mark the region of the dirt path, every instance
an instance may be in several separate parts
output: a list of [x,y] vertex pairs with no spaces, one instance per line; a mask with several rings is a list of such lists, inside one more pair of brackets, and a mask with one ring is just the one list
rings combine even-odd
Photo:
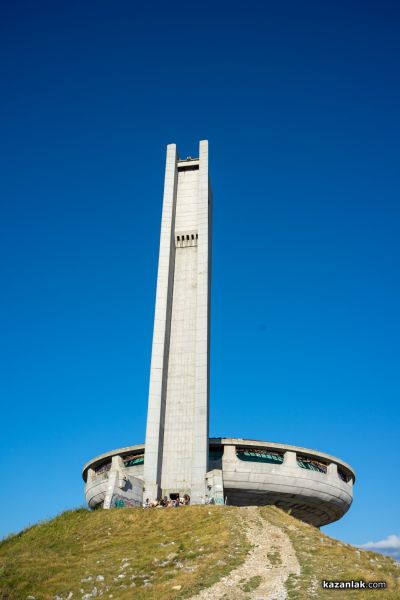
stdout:
[[242,517],[247,528],[247,536],[253,547],[243,564],[212,586],[195,595],[189,600],[218,600],[224,598],[230,600],[284,600],[288,597],[284,584],[290,573],[299,574],[300,568],[292,544],[285,533],[262,518],[259,513],[257,507],[245,507],[241,509]]

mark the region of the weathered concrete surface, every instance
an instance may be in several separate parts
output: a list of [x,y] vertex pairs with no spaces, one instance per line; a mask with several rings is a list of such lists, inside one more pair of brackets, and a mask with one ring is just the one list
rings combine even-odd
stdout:
[[[189,494],[193,503],[201,503],[210,498],[236,505],[255,505],[276,504],[307,522],[319,526],[335,521],[347,511],[352,502],[354,473],[349,465],[329,455],[304,448],[268,442],[227,438],[208,440],[211,241],[212,198],[208,169],[208,141],[200,141],[199,158],[180,160],[175,144],[170,144],[167,149],[151,364],[144,466],[143,461],[144,445],[131,446],[103,454],[85,465],[83,475],[86,482],[86,498],[91,507],[102,505],[109,508],[124,490],[127,499],[138,504],[143,497],[152,499],[171,494]],[[272,460],[243,458],[245,448],[280,454]],[[142,464],[134,464],[126,457],[141,454]],[[310,460],[320,464],[311,466]]]
[[[229,438],[209,439],[209,446],[214,450],[219,448],[221,455],[220,468],[214,469],[206,474],[206,488],[200,502],[212,497],[219,502],[222,495],[228,504],[241,506],[264,505],[273,504],[290,511],[292,515],[316,526],[321,526],[337,520],[346,513],[352,503],[355,474],[353,470],[348,464],[333,456],[310,449],[270,442]],[[111,462],[112,457],[136,454],[146,456],[144,445],[137,445],[107,453],[95,458],[85,465],[83,476],[86,482],[86,495],[88,503],[92,507],[103,501],[107,485],[104,481],[104,472],[95,473],[94,468],[101,469]],[[267,464],[260,462],[244,461],[238,458],[237,451],[245,448],[279,452],[285,457],[282,464]],[[297,456],[307,456],[311,459],[323,462],[326,466],[326,473],[312,471],[301,468],[297,462]],[[130,476],[143,480],[143,464],[125,468],[119,462],[119,469]],[[346,476],[347,482],[340,478],[338,468]]]
[[85,492],[86,501],[91,508],[95,508],[100,505],[105,509],[123,507],[133,507],[141,506],[143,501],[143,478],[138,477],[139,472],[133,473],[133,468],[125,468],[122,457],[118,455],[113,455],[109,469],[98,474],[92,469],[88,470]]
[[167,153],[154,326],[146,439],[147,457],[144,470],[145,496],[152,499],[171,493],[191,494],[192,502],[200,502],[205,490],[205,479],[208,463],[209,344],[210,258],[210,243],[211,201],[208,172],[208,142],[201,141],[198,160],[179,161],[175,144],[168,146]]

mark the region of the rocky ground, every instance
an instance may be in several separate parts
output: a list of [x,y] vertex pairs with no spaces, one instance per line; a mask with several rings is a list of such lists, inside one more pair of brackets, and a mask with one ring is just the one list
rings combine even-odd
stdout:
[[288,536],[280,529],[261,517],[259,510],[255,507],[239,508],[251,549],[242,565],[223,578],[212,586],[191,597],[191,600],[217,600],[230,598],[252,600],[284,600],[288,597],[285,583],[290,574],[299,575],[300,567],[292,544]]

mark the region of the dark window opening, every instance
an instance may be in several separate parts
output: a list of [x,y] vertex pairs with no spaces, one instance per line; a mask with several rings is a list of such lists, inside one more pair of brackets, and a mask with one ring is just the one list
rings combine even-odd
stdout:
[[132,466],[144,464],[144,455],[142,454],[140,455],[133,455],[125,456],[123,459],[125,468],[126,467],[132,467]]
[[111,460],[101,464],[95,468],[95,470],[96,474],[100,474],[109,471],[111,468]]
[[298,466],[302,468],[322,473],[326,473],[327,471],[327,465],[319,461],[313,460],[307,457],[297,455],[297,462]]
[[338,469],[338,475],[341,480],[347,483],[349,482],[351,478],[345,473],[346,472],[339,468]]
[[196,165],[192,165],[178,166],[178,172],[187,171],[192,171],[199,170],[199,166],[197,163]]
[[273,464],[282,464],[284,460],[283,454],[279,452],[271,451],[267,449],[247,448],[236,448],[236,454],[239,459],[244,461],[259,462]]

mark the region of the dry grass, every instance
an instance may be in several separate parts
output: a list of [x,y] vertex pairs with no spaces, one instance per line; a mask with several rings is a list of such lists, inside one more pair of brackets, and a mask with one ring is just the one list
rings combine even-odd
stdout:
[[[262,516],[275,525],[283,529],[290,539],[295,549],[301,568],[300,576],[291,576],[286,583],[289,600],[307,600],[311,598],[328,600],[333,599],[337,600],[342,598],[362,600],[366,599],[383,598],[390,600],[400,600],[400,565],[388,557],[377,553],[361,551],[354,547],[340,542],[327,536],[317,529],[293,518],[275,507],[265,507],[260,509]],[[322,580],[347,580],[386,581],[388,587],[384,590],[330,590],[322,589],[321,584]]]
[[241,589],[245,592],[251,592],[256,589],[258,588],[261,583],[262,579],[261,576],[253,576],[241,585]]
[[241,522],[232,507],[183,507],[178,509],[149,510],[129,509],[90,512],[83,509],[64,513],[50,521],[39,524],[5,540],[0,543],[0,600],[26,600],[30,594],[37,600],[53,600],[57,595],[65,600],[72,591],[74,600],[97,589],[97,594],[108,599],[112,593],[114,600],[169,599],[183,598],[208,586],[242,562],[248,549]]
[[[0,600],[27,600],[29,595],[38,600],[66,599],[72,592],[72,600],[80,600],[97,588],[96,598],[110,598],[112,593],[113,600],[174,600],[186,598],[208,587],[242,563],[250,547],[244,532],[240,509],[232,507],[193,507],[174,509],[153,510],[129,509],[90,512],[83,509],[64,513],[50,521],[42,523],[0,542]],[[298,521],[274,507],[259,508],[261,516],[287,533],[295,549],[301,568],[300,576],[291,576],[286,583],[289,600],[328,599],[372,600],[376,597],[392,600],[400,598],[400,568],[393,560],[379,554],[364,552],[330,538],[314,528]],[[388,589],[375,591],[323,590],[321,584],[322,579],[333,580],[362,579],[366,581],[387,580]],[[260,582],[256,576],[247,582],[241,581],[240,588],[250,594],[255,593]],[[275,564],[279,564],[279,558],[272,547],[268,559]]]

